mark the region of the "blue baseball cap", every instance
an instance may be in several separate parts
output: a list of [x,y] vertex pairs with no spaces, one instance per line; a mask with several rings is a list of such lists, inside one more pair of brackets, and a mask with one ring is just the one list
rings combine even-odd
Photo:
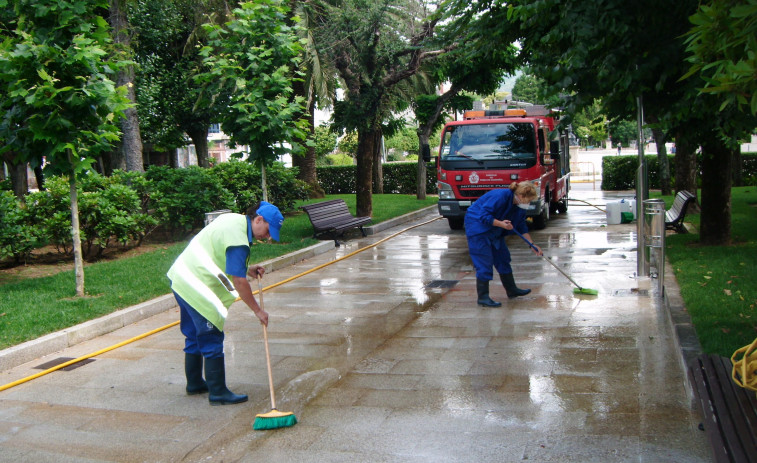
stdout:
[[274,205],[261,200],[260,207],[257,209],[256,214],[264,218],[269,225],[269,231],[270,235],[275,241],[279,241],[280,234],[280,230],[283,224],[284,219],[279,209]]

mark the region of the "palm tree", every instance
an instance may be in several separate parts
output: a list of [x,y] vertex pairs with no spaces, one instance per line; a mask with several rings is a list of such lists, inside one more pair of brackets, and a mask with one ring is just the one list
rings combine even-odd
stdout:
[[[305,44],[305,58],[303,62],[304,67],[303,71],[304,79],[294,82],[295,95],[302,96],[307,102],[307,113],[301,117],[308,118],[311,141],[315,136],[315,123],[314,116],[316,107],[326,108],[332,105],[335,97],[337,82],[335,69],[325,56],[319,53],[312,29],[315,25],[314,14],[319,7],[317,3],[299,0],[293,0],[291,4],[292,14],[300,18],[299,32]],[[324,192],[318,181],[316,167],[316,151],[314,146],[306,146],[304,157],[294,156],[292,161],[294,166],[299,169],[298,178],[311,186],[311,196],[317,198],[324,198]]]

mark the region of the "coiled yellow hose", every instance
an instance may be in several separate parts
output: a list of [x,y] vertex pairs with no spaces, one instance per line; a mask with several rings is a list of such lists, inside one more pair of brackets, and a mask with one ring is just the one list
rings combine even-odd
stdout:
[[757,392],[757,338],[752,343],[735,351],[731,358],[733,366],[732,373],[732,378],[739,386]]

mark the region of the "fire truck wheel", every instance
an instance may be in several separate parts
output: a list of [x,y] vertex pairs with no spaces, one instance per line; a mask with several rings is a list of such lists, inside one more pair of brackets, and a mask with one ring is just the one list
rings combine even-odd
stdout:
[[549,206],[544,206],[540,214],[536,216],[533,216],[533,228],[537,230],[541,230],[545,228],[549,219]]
[[455,230],[459,230],[463,229],[464,225],[464,220],[459,218],[448,218],[448,221],[450,229]]
[[560,213],[566,213],[568,209],[568,203],[567,196],[557,203],[557,211]]

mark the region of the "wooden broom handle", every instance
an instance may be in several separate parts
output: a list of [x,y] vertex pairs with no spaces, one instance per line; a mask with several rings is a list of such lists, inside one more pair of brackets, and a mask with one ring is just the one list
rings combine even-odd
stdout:
[[[271,401],[272,409],[276,409],[273,380],[272,377],[272,372],[269,349],[267,332],[267,328],[265,324],[263,324],[264,343],[265,349],[268,378]],[[259,294],[260,304],[261,310],[264,310],[263,293],[261,279],[260,275],[258,273],[257,278],[259,289]]]

